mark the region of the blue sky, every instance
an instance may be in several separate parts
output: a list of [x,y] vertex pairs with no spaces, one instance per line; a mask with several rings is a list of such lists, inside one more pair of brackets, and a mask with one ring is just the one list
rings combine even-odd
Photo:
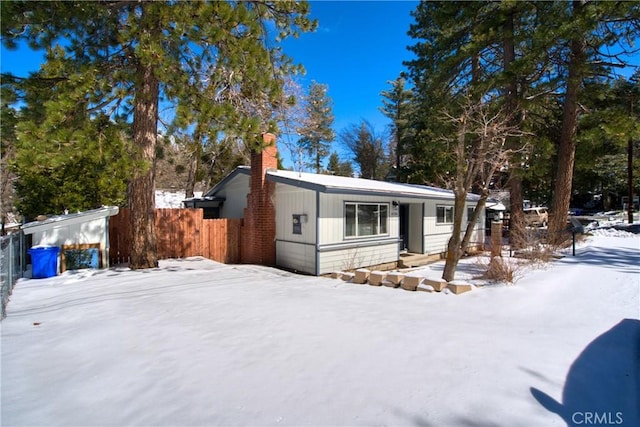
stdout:
[[[314,81],[328,85],[328,95],[333,99],[334,127],[336,134],[351,124],[357,124],[363,119],[370,121],[378,132],[384,131],[390,122],[378,109],[382,105],[380,92],[389,88],[388,80],[394,80],[404,69],[402,62],[411,58],[411,53],[406,49],[413,41],[407,34],[412,18],[409,13],[417,7],[419,1],[310,1],[311,16],[319,21],[316,32],[303,34],[297,39],[287,39],[283,44],[284,52],[306,68],[306,73],[300,80],[304,87]],[[338,137],[332,146],[345,160],[348,156],[343,150]],[[288,152],[281,150],[285,166],[290,166]]]
[[285,52],[297,62],[303,64],[307,72],[302,81],[307,84],[314,80],[329,86],[329,95],[334,100],[335,129],[339,130],[352,123],[357,123],[363,118],[383,127],[389,121],[377,110],[381,103],[380,91],[390,88],[386,81],[395,79],[404,68],[402,62],[410,58],[412,54],[405,48],[413,42],[407,34],[412,19],[409,13],[418,6],[418,1],[311,1],[311,16],[319,21],[318,29],[313,33],[306,33],[297,39],[288,39],[283,44]]

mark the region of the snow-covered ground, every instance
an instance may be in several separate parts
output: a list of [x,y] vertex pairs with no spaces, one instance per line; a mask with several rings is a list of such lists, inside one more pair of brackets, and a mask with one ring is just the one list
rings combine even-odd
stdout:
[[[530,269],[516,285],[483,286],[464,294],[412,292],[298,275],[258,266],[227,266],[200,258],[162,261],[159,269],[136,272],[123,268],[69,272],[55,278],[19,281],[8,307],[8,317],[2,322],[1,425],[7,425],[325,425],[548,426],[604,424],[640,426],[640,238],[626,234],[612,237],[599,232],[579,248],[576,257],[567,256],[544,268]],[[429,267],[436,276],[440,263]]]

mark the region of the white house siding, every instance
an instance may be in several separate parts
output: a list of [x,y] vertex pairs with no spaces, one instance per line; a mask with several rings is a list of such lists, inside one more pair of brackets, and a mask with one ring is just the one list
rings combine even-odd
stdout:
[[[344,214],[344,206],[345,202],[374,203],[388,203],[390,207],[390,211],[388,235],[381,236],[375,240],[384,239],[390,237],[398,238],[399,234],[399,217],[396,215],[391,215],[391,205],[394,200],[399,201],[399,197],[370,196],[364,195],[320,193],[320,227],[319,244],[320,246],[350,241],[351,242],[356,242],[364,239],[354,238],[344,238],[344,232],[345,223]],[[367,238],[366,240],[371,240],[371,238]]]
[[316,275],[316,245],[280,241],[276,240],[276,264],[281,267],[291,270]]
[[226,198],[220,211],[220,218],[243,218],[244,214],[244,210],[247,204],[247,196],[249,192],[249,175],[245,174],[238,174],[229,182],[225,186],[217,195]]
[[[485,238],[485,210],[483,209],[474,229],[474,232],[471,239],[470,244],[475,246],[476,245],[483,245]],[[471,207],[475,207],[475,203],[472,203],[467,206]],[[465,224],[466,227],[466,221]]]
[[[470,242],[470,246],[475,246],[484,243],[485,225],[485,215],[484,210],[481,213],[480,217],[476,223]],[[468,214],[468,208],[475,208],[477,202],[468,202],[465,207],[465,213],[462,231],[460,236],[464,236],[464,232],[465,232],[468,221],[467,212]]]
[[447,244],[453,228],[453,224],[436,224],[436,206],[454,206],[454,202],[452,198],[451,200],[429,200],[425,201],[424,232],[424,245],[426,254],[435,254],[445,252]]
[[339,246],[335,247],[327,246],[322,247],[319,256],[319,274],[326,274],[334,271],[345,270],[376,265],[386,263],[398,261],[398,246],[397,239],[387,239],[385,244],[384,241],[352,242],[347,248]]
[[48,245],[57,246],[76,244],[91,244],[100,243],[103,249],[106,245],[106,238],[107,234],[105,217],[81,223],[67,224],[62,223],[58,226],[54,225],[47,230],[34,232],[32,242],[34,246],[43,245],[50,246]]
[[[319,193],[319,200],[319,270],[318,274],[323,274],[338,270],[349,269],[398,261],[399,215],[392,213],[392,202],[402,200],[396,197],[343,194]],[[371,203],[389,203],[389,213],[388,234],[379,236],[359,238],[345,238],[345,228],[344,207],[346,202]]]
[[[278,183],[275,192],[276,218],[276,263],[280,266],[290,269],[312,274],[316,274],[316,192],[314,191]],[[301,225],[301,234],[293,234],[293,215],[306,215],[306,223],[303,219]]]
[[[425,235],[424,242],[426,254],[434,254],[446,252],[446,248],[451,234],[453,230],[453,224],[437,224],[436,219],[436,210],[437,206],[454,206],[454,200],[428,200],[425,203],[424,231]],[[484,214],[481,214],[480,222],[476,226],[474,233],[471,240],[472,243],[483,241],[484,227]],[[468,207],[475,207],[476,202],[468,202],[465,206],[465,212],[462,233],[464,234],[467,218],[466,216]]]

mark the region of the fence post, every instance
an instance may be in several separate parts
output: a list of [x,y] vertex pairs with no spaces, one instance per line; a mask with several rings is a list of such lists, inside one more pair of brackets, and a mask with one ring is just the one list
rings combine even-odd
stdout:
[[14,250],[14,242],[12,237],[9,242],[9,274],[8,278],[10,282],[9,289],[9,294],[10,296],[12,290],[14,277],[15,260],[14,257],[15,257]]
[[23,230],[20,230],[19,246],[20,250],[20,277],[23,277],[24,272],[26,269],[26,238],[24,233]]
[[1,307],[0,316],[0,320],[6,317],[6,306],[14,286],[17,279],[23,276],[23,267],[25,262],[24,255],[22,250],[24,233],[21,231],[4,236],[0,239],[0,247],[2,261],[0,268],[2,269],[0,282],[0,303]]
[[503,226],[502,221],[491,221],[491,258],[497,257],[501,256],[502,250],[502,232]]

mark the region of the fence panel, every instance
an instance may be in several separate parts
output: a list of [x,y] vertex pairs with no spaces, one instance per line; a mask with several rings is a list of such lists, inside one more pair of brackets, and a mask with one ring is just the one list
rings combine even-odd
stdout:
[[0,319],[6,318],[6,306],[15,284],[19,278],[23,277],[23,273],[26,265],[25,257],[24,238],[24,233],[21,231],[10,235],[0,237],[0,283],[1,287],[0,292],[1,306]]
[[[158,257],[162,259],[201,256],[225,263],[240,263],[240,219],[226,219],[204,220],[202,209],[156,209],[155,214],[156,236],[158,247]],[[130,255],[130,238],[129,209],[121,209],[119,214],[110,218],[109,230],[110,242],[110,264],[128,263]]]
[[204,231],[203,233],[206,237],[206,242],[204,246],[203,256],[216,261],[224,263],[240,263],[240,235],[241,219],[209,219],[204,221]]
[[241,239],[241,231],[242,219],[228,219],[227,222],[227,239],[226,243],[227,253],[227,259],[224,263],[240,263],[241,261],[240,245]]
[[130,248],[131,244],[130,221],[130,216],[129,209],[120,209],[117,215],[109,217],[109,261],[110,265],[125,263],[130,262]]
[[203,211],[200,209],[156,209],[155,217],[158,246],[158,254],[161,259],[170,258],[176,258],[196,256],[203,256],[202,243],[200,236],[200,232],[203,227]]

